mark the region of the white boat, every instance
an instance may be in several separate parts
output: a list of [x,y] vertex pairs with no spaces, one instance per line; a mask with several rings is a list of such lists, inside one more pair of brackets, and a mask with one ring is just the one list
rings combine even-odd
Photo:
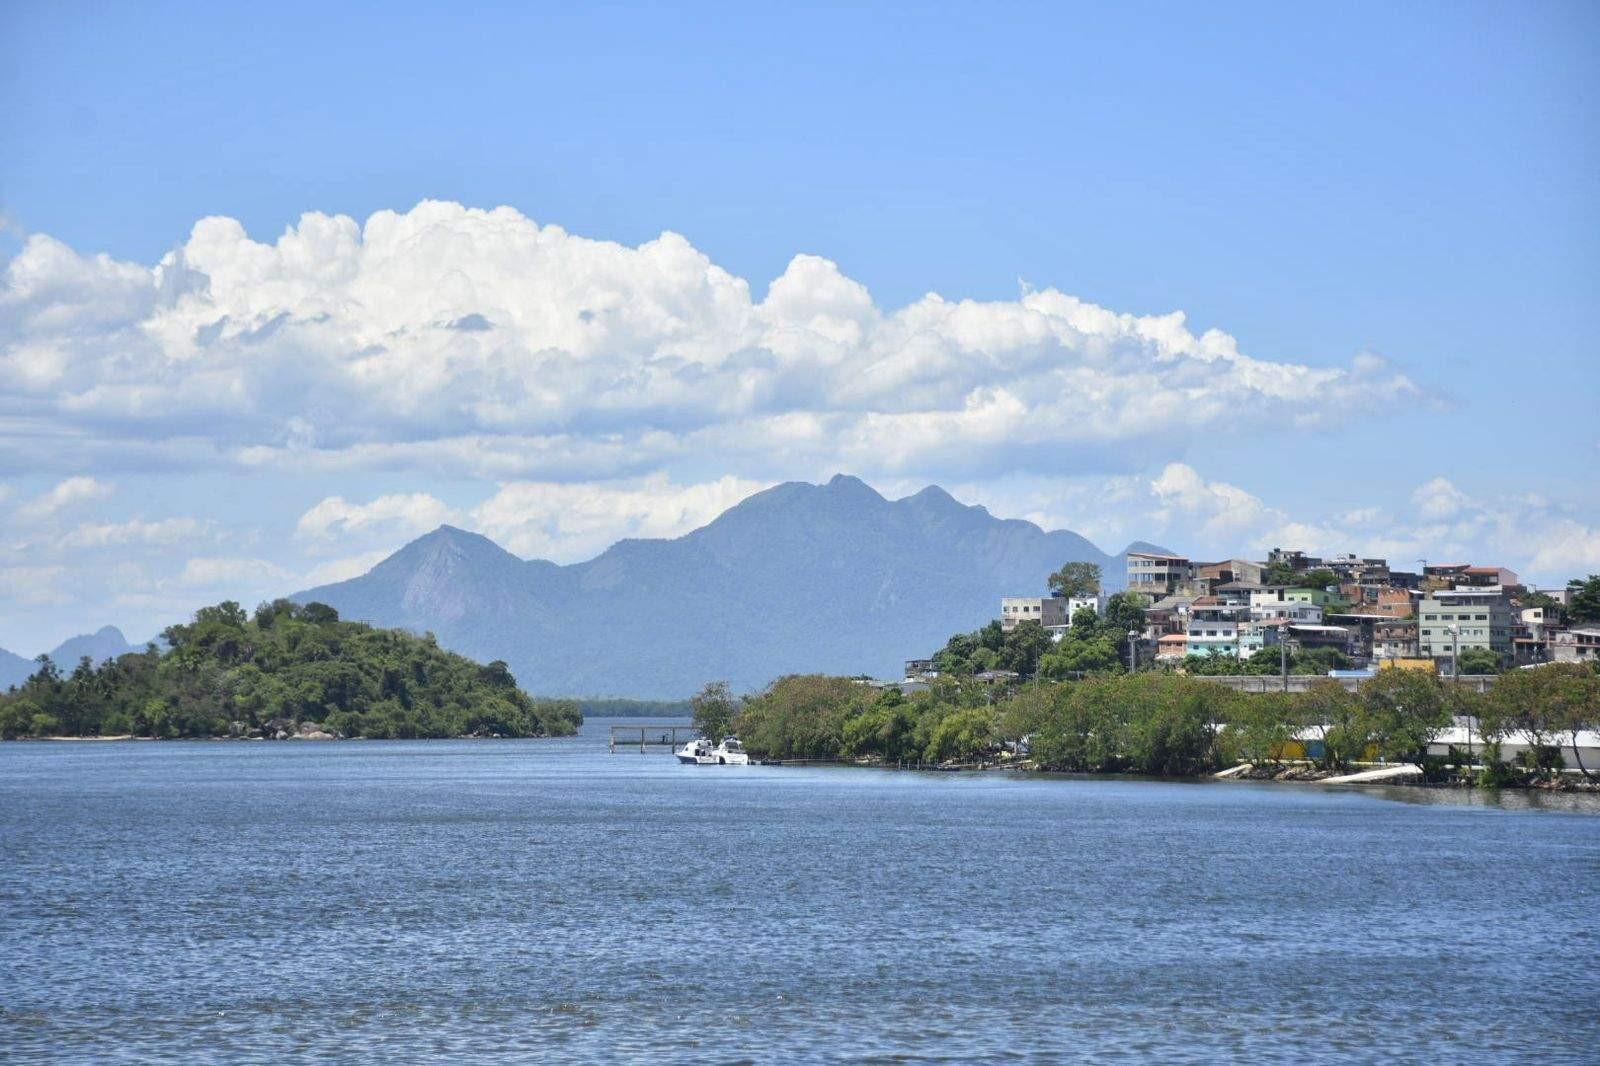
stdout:
[[699,738],[674,751],[680,763],[699,765],[747,765],[750,759],[737,738],[729,736],[723,739],[721,743],[713,747],[707,738]]
[[703,738],[698,738],[687,743],[680,748],[675,750],[675,754],[680,763],[691,764],[699,764],[711,762],[710,754],[712,749],[710,743]]

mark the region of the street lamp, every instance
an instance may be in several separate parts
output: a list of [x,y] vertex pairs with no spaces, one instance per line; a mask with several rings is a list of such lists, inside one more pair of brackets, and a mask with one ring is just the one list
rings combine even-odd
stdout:
[[1129,673],[1137,672],[1137,653],[1135,641],[1139,635],[1138,630],[1130,629],[1127,634],[1129,643],[1130,661]]
[[[1459,658],[1459,644],[1460,628],[1459,624],[1452,624],[1446,628],[1452,639],[1452,680],[1457,692],[1460,692]],[[1472,728],[1470,708],[1467,708],[1468,713],[1462,716],[1465,725],[1466,735],[1468,764],[1467,769],[1470,775],[1473,761]]]

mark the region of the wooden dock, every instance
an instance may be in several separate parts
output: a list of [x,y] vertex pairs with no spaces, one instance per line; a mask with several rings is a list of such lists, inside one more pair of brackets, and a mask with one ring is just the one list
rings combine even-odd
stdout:
[[642,754],[652,747],[678,748],[698,736],[698,731],[691,726],[653,723],[642,723],[635,725],[614,725],[610,727],[608,752],[615,753],[619,748],[636,749]]

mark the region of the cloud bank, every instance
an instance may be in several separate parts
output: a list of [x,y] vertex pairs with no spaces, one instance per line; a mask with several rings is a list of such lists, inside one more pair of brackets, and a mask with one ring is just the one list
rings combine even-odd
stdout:
[[932,293],[903,308],[880,308],[865,287],[819,256],[797,255],[758,301],[751,288],[673,232],[634,247],[579,237],[505,207],[489,211],[427,201],[404,213],[381,211],[366,220],[307,213],[272,244],[253,240],[235,219],[202,218],[184,244],[151,266],[80,253],[47,236],[33,235],[6,268],[0,296],[0,370],[10,382],[0,412],[0,448],[49,440],[46,454],[77,462],[121,448],[147,462],[326,468],[421,464],[487,476],[557,481],[636,475],[715,454],[723,471],[768,478],[777,454],[801,469],[825,467],[880,474],[1045,467],[1062,447],[1103,447],[1205,429],[1331,425],[1418,396],[1416,386],[1369,354],[1336,368],[1251,358],[1223,331],[1191,332],[1182,313],[1147,316],[1119,313],[1052,289],[1026,290],[1010,301],[949,300]]
[[976,301],[929,295],[889,308],[827,258],[797,254],[762,293],[672,232],[634,247],[577,236],[514,211],[427,202],[365,220],[308,213],[271,243],[254,240],[236,220],[206,217],[159,263],[130,263],[32,235],[0,274],[0,645],[31,651],[110,620],[145,635],[215,598],[257,599],[358,575],[406,540],[446,521],[482,531],[521,556],[570,562],[594,556],[618,538],[679,536],[775,481],[854,472],[894,495],[936,482],[998,514],[1080,531],[1111,551],[1138,537],[1204,557],[1258,552],[1273,545],[1387,554],[1401,565],[1424,554],[1503,563],[1548,580],[1600,570],[1600,529],[1588,518],[1538,496],[1479,495],[1440,476],[1381,506],[1308,513],[1213,476],[1190,442],[1328,440],[1304,434],[1365,425],[1432,399],[1377,356],[1360,353],[1338,367],[1253,357],[1222,330],[1192,331],[1183,314],[1131,315],[1049,288],[1022,287],[1014,300]]

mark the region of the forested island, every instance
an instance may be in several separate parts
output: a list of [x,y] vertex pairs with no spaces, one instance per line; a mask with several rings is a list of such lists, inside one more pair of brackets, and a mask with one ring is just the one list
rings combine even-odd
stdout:
[[[1115,655],[1115,636],[1139,618],[1074,619],[1073,632],[1056,645],[1033,621],[1002,634],[998,625],[954,637],[934,660],[939,672],[925,690],[908,694],[855,677],[787,676],[741,701],[728,698],[725,686],[709,686],[695,702],[697,724],[714,731],[733,729],[754,757],[934,765],[991,764],[998,760],[1048,771],[1195,776],[1246,763],[1272,770],[1306,758],[1324,773],[1378,760],[1417,763],[1429,781],[1453,780],[1489,786],[1552,783],[1565,762],[1589,782],[1600,780],[1600,767],[1584,765],[1575,746],[1562,755],[1579,730],[1600,730],[1600,674],[1592,664],[1555,664],[1501,674],[1486,693],[1415,670],[1384,668],[1354,692],[1326,677],[1297,692],[1241,692],[1201,676],[1155,670],[1132,672]],[[1428,753],[1457,716],[1471,716],[1475,745],[1472,752]],[[1513,739],[1528,746],[1512,764],[1500,761],[1500,745]],[[1323,664],[1307,656],[1290,670],[1322,673]],[[1026,677],[998,679],[985,671],[1014,670]]]
[[276,600],[249,613],[232,600],[199,610],[190,623],[171,626],[161,634],[166,650],[155,645],[96,665],[85,657],[67,673],[46,658],[28,681],[0,695],[0,738],[130,736],[161,738],[266,737],[436,738],[466,736],[522,737],[572,735],[583,719],[576,702],[535,699],[521,690],[503,661],[483,665],[440,648],[432,637],[341,620],[334,608]]

